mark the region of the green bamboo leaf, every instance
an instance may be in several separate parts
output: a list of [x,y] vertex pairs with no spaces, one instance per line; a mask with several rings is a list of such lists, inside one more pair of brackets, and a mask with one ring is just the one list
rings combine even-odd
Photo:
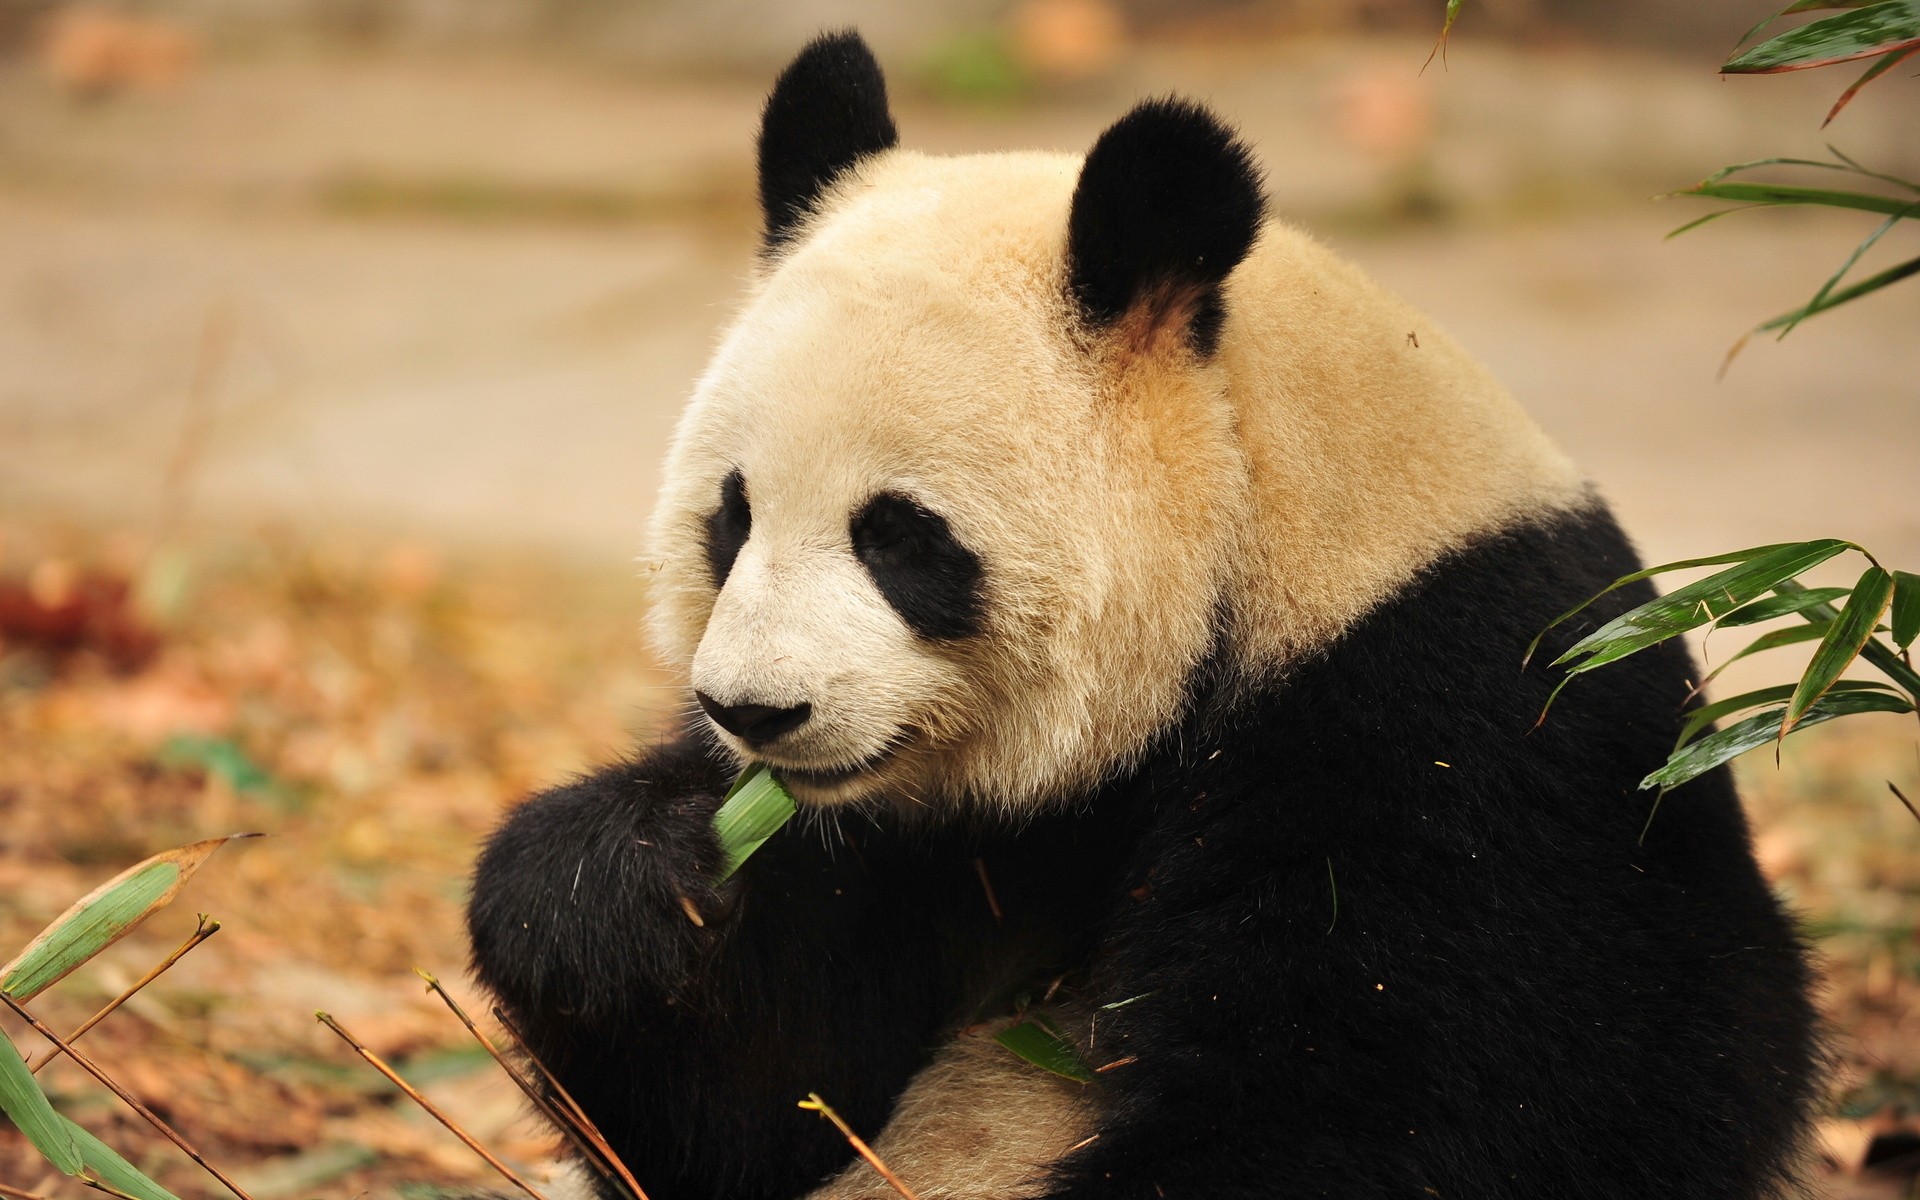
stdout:
[[1823,18],[1777,36],[1734,57],[1722,66],[1723,73],[1771,73],[1812,68],[1881,54],[1920,44],[1920,0],[1888,0]]
[[1920,636],[1920,575],[1902,571],[1894,571],[1895,590],[1892,605],[1891,633],[1896,647],[1904,653]]
[[136,927],[148,917],[172,901],[182,886],[214,852],[231,840],[257,835],[238,834],[198,842],[158,854],[127,869],[78,901],[27,945],[14,959],[0,967],[0,990],[24,1004]]
[[1810,708],[1857,658],[1892,599],[1894,584],[1891,574],[1877,566],[1870,566],[1861,575],[1849,599],[1813,654],[1808,666],[1786,709],[1780,733],[1783,738]]
[[62,1117],[61,1120],[76,1143],[87,1173],[118,1190],[141,1200],[180,1200],[174,1194],[161,1187],[82,1127]]
[[1797,615],[1817,605],[1843,598],[1851,592],[1848,588],[1835,587],[1810,589],[1798,593],[1773,596],[1754,601],[1721,618],[1716,624],[1718,628],[1730,628],[1755,624],[1786,616]]
[[1736,46],[1745,44],[1755,38],[1769,26],[1783,17],[1811,11],[1834,9],[1858,9],[1880,1],[1878,0],[1799,0],[1779,12],[1762,20],[1749,30],[1736,42]]
[[1733,663],[1751,655],[1778,648],[1818,640],[1824,636],[1831,624],[1831,619],[1821,619],[1808,624],[1770,631],[1761,635],[1709,672],[1701,681],[1699,687],[1703,689],[1708,686]]
[[72,1176],[83,1167],[82,1154],[65,1121],[53,1108],[35,1080],[11,1039],[0,1033],[0,1108],[25,1138],[43,1155],[64,1173]]
[[1593,670],[1716,619],[1765,593],[1783,580],[1790,579],[1852,547],[1850,543],[1835,538],[1779,546],[1620,615],[1580,641],[1554,661],[1556,665],[1582,660],[1568,670],[1570,675]]
[[1912,201],[1882,195],[1763,182],[1723,180],[1706,181],[1673,194],[1680,196],[1697,196],[1750,205],[1769,206],[1813,205],[1877,213],[1884,216],[1905,215]]
[[1008,1027],[994,1037],[998,1043],[1029,1063],[1068,1079],[1084,1083],[1092,1083],[1096,1075],[1074,1047],[1056,1033],[1044,1028],[1033,1020],[1028,1018]]
[[1826,281],[1813,298],[1801,311],[1799,316],[1781,330],[1780,337],[1784,338],[1807,316],[1823,310],[1835,289],[1858,262],[1885,234],[1901,221],[1920,214],[1920,203],[1914,203],[1899,213],[1889,217],[1860,243],[1832,276]]
[[1530,661],[1548,632],[1575,616],[1603,597],[1620,588],[1663,573],[1704,566],[1737,563],[1796,544],[1792,543],[1779,543],[1709,557],[1668,563],[1644,569],[1616,579],[1608,587],[1553,619],[1529,645],[1523,657],[1523,666]]
[[718,878],[723,881],[731,877],[752,854],[795,815],[797,807],[792,797],[764,764],[753,764],[742,773],[714,818],[715,829],[728,855],[728,862]]
[[[1641,781],[1641,789],[1676,787],[1749,751],[1778,740],[1785,707],[1769,709],[1690,744],[1672,754],[1665,765]],[[1862,690],[1827,695],[1813,705],[1794,727],[1796,731],[1838,717],[1867,712],[1912,713],[1914,705],[1903,697],[1882,691]]]
[[[1782,684],[1752,691],[1698,707],[1687,714],[1688,718],[1676,740],[1676,749],[1686,745],[1711,723],[1729,715],[1768,705],[1783,705],[1791,699],[1797,684]],[[1830,694],[1867,690],[1899,695],[1887,685],[1872,681],[1841,680],[1831,685]]]
[[1818,306],[1809,305],[1781,315],[1757,326],[1752,332],[1756,334],[1796,325],[1811,316],[1840,306],[1920,273],[1920,256],[1882,272],[1860,283],[1834,293]]

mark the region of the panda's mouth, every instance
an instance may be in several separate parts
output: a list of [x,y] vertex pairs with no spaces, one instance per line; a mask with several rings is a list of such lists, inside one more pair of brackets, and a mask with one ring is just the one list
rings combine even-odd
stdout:
[[783,782],[815,789],[832,789],[878,771],[895,758],[911,739],[911,733],[904,730],[871,756],[849,766],[829,768],[805,768],[772,763],[773,770]]

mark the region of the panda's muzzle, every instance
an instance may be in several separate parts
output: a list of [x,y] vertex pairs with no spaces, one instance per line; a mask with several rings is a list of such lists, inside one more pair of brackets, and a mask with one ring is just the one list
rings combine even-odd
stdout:
[[751,703],[721,704],[703,691],[696,690],[695,695],[702,709],[711,720],[722,729],[757,749],[797,729],[809,720],[812,710],[810,702],[784,707]]

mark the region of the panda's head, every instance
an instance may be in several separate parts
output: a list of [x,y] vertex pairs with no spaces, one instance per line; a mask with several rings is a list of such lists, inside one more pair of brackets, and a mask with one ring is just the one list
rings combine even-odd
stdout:
[[1180,708],[1187,679],[1209,650],[1247,476],[1213,355],[1223,319],[1221,285],[1257,239],[1263,207],[1258,179],[1245,148],[1203,109],[1170,100],[1145,103],[1104,133],[1086,157],[1022,153],[938,159],[899,149],[881,75],[866,45],[850,33],[815,40],[781,76],[766,105],[758,148],[765,231],[761,274],[697,389],[674,442],[652,531],[656,637],[669,658],[683,667],[714,734],[737,755],[772,763],[802,801],[828,803],[883,796],[938,807],[969,801],[1016,808],[1086,785],[1135,754]]

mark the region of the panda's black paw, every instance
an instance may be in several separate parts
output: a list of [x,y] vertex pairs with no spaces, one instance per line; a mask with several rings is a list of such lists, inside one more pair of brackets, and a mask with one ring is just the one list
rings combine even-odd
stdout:
[[476,868],[468,917],[476,974],[512,1011],[523,1016],[556,1015],[589,1022],[631,1011],[633,1006],[672,1001],[694,974],[704,951],[723,935],[738,885],[715,885],[725,856],[711,822],[725,787],[725,777],[659,752],[539,795],[518,809],[490,839]]

